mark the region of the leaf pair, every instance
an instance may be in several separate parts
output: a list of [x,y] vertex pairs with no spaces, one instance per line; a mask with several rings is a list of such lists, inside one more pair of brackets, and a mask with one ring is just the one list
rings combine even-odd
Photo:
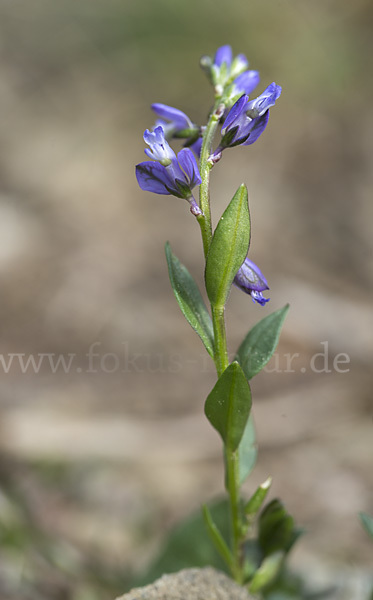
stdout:
[[[196,283],[187,269],[172,252],[168,241],[165,248],[170,280],[176,298],[182,312],[189,323],[199,336],[210,356],[214,358],[214,338],[212,320]],[[274,352],[278,343],[281,329],[289,309],[289,304],[265,317],[251,329],[240,346],[236,354],[235,359],[241,366],[248,380],[258,373],[268,363]]]

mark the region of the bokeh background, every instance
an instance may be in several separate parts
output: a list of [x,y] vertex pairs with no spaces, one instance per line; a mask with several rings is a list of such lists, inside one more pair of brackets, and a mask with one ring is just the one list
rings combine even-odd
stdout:
[[[1,387],[0,410],[0,596],[2,600],[112,598],[124,592],[133,574],[147,567],[168,529],[203,502],[223,492],[220,442],[203,417],[203,402],[215,379],[199,339],[182,319],[169,285],[163,249],[165,239],[202,285],[203,267],[198,229],[183,200],[142,193],[135,181],[134,164],[143,160],[142,131],[154,123],[149,104],[158,101],[183,109],[196,123],[203,123],[212,101],[212,91],[199,66],[199,58],[226,43],[246,54],[263,79],[259,91],[275,80],[284,87],[265,134],[254,146],[229,150],[212,174],[213,212],[215,222],[242,180],[249,186],[253,233],[250,253],[270,281],[271,303],[262,309],[236,289],[232,291],[228,308],[229,345],[232,354],[246,330],[260,318],[289,301],[292,307],[270,372],[260,374],[253,382],[254,412],[261,452],[246,492],[272,474],[274,495],[279,495],[307,533],[294,553],[293,564],[311,579],[338,580],[344,589],[337,598],[366,598],[364,584],[372,565],[372,547],[356,516],[360,510],[372,513],[372,262],[372,4],[367,0],[145,0],[138,2],[107,0],[0,0],[0,357]],[[39,367],[22,368],[21,360],[46,354]],[[67,372],[49,365],[61,355],[72,362]],[[332,366],[339,352],[349,355],[342,374]],[[286,356],[297,353],[289,369]],[[89,347],[97,354],[88,364]]]

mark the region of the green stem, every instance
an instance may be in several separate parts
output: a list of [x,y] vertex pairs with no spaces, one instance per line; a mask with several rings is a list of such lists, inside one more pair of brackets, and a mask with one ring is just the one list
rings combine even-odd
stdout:
[[234,578],[239,584],[243,583],[241,558],[242,525],[241,521],[240,496],[239,467],[239,460],[238,449],[233,451],[226,447],[225,449],[226,457],[226,470],[227,488],[229,496],[230,504],[231,532],[232,544],[232,552],[234,559],[234,565],[232,569],[232,574]]
[[212,167],[208,160],[212,152],[212,144],[224,107],[222,104],[221,99],[217,99],[206,126],[204,134],[200,157],[200,173],[202,181],[200,187],[200,207],[204,215],[197,219],[201,229],[204,252],[206,259],[212,237],[212,229],[210,203],[210,171]]
[[209,223],[204,215],[197,216],[197,218],[201,231],[204,253],[205,259],[208,253],[212,237],[211,226],[211,219]]
[[[205,257],[206,259],[212,239],[212,229],[210,203],[210,173],[212,166],[208,160],[212,152],[212,145],[214,136],[224,109],[224,103],[222,98],[217,98],[205,129],[200,158],[200,172],[202,181],[200,187],[200,208],[203,214],[197,217],[201,232]],[[226,457],[226,478],[229,497],[233,560],[230,566],[233,578],[239,583],[243,584],[243,578],[241,560],[241,549],[242,533],[240,507],[239,455],[237,450],[233,451],[226,447],[225,451]],[[211,305],[212,318],[214,331],[214,361],[219,378],[229,365],[227,346],[224,307]]]
[[212,318],[214,331],[214,348],[215,346],[214,360],[218,377],[220,377],[229,364],[226,335],[224,312],[224,307],[216,307],[211,305]]
[[[242,526],[240,503],[239,457],[238,450],[232,451],[229,447],[225,447],[226,465],[226,475],[227,489],[229,497],[230,515],[230,522],[232,545],[233,562],[231,566],[232,576],[239,584],[243,583],[241,556]],[[226,333],[224,314],[224,307],[217,307],[211,306],[214,331],[215,354],[214,357],[218,378],[222,374],[229,364],[227,348]]]

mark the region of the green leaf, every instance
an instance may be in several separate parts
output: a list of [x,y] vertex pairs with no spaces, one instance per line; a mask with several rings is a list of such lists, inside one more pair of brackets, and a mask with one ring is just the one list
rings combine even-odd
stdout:
[[[175,527],[168,535],[158,555],[146,571],[131,582],[131,587],[142,586],[152,582],[166,573],[173,573],[185,568],[212,566],[221,571],[229,572],[227,566],[220,556],[207,533],[202,511],[199,509]],[[209,510],[213,520],[225,540],[229,540],[229,510],[228,501],[225,499],[209,504]]]
[[203,505],[202,509],[203,513],[204,520],[209,534],[219,553],[228,566],[232,569],[233,561],[233,557],[231,552],[229,548],[213,519],[210,511],[207,505]]
[[299,536],[299,532],[295,529],[294,520],[287,512],[283,505],[278,499],[274,499],[268,504],[262,512],[259,519],[259,533],[258,537],[264,556],[271,554],[278,551],[283,551],[288,552],[295,541]]
[[283,564],[285,553],[278,551],[266,557],[255,574],[250,584],[249,589],[251,593],[255,594],[272,584],[277,577]]
[[177,301],[183,314],[189,323],[199,336],[210,356],[214,357],[214,338],[212,321],[197,285],[187,269],[172,252],[168,241],[165,246],[165,250],[170,280],[173,291]]
[[373,517],[364,512],[360,512],[359,515],[362,524],[365,530],[372,539],[373,539]]
[[234,278],[246,257],[250,240],[250,219],[248,205],[248,196],[246,187],[243,183],[239,188],[219,221],[213,236],[206,263],[205,277],[207,293],[211,303],[219,308],[224,306]]
[[207,398],[205,405],[205,414],[212,425],[220,434],[227,448],[232,451],[236,450],[242,439],[249,416],[251,407],[251,394],[249,385],[241,368],[237,362],[233,362],[227,368],[220,377]]
[[247,517],[251,517],[255,516],[261,507],[269,491],[272,482],[272,478],[270,476],[264,483],[259,486],[244,507],[244,511]]
[[261,370],[268,362],[272,356],[278,344],[281,329],[290,306],[287,304],[282,308],[267,316],[254,326],[247,335],[238,350],[235,358],[241,366],[248,380],[261,371]]
[[255,427],[251,414],[247,421],[245,429],[238,448],[239,458],[239,480],[241,485],[249,475],[255,466],[257,458],[257,448]]

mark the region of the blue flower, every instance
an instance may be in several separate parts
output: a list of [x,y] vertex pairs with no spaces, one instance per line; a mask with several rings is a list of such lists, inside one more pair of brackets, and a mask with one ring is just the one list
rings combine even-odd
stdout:
[[244,54],[240,54],[233,58],[232,46],[226,45],[221,47],[217,50],[213,61],[204,56],[203,63],[204,67],[208,72],[218,94],[222,95],[224,91],[224,101],[227,107],[231,107],[238,98],[243,94],[251,94],[258,84],[260,79],[258,71],[252,70],[248,70],[249,62]]
[[172,162],[176,160],[176,155],[166,140],[162,126],[158,126],[153,131],[145,130],[143,138],[145,142],[150,147],[145,149],[145,153],[148,157],[160,162],[165,166],[172,164]]
[[280,86],[272,82],[260,96],[252,100],[245,94],[236,102],[229,112],[222,128],[222,139],[219,146],[214,155],[219,154],[224,148],[231,147],[238,145],[249,145],[253,143],[258,139],[265,129],[267,125],[269,117],[269,108],[273,106],[280,95],[282,90]]
[[250,95],[257,86],[259,84],[260,80],[259,72],[255,70],[248,70],[243,73],[236,78],[233,82],[234,90],[235,95],[240,95],[245,94]]
[[215,54],[215,56],[213,64],[219,67],[221,67],[224,63],[226,64],[228,68],[230,68],[232,61],[233,56],[232,49],[230,45],[225,45],[223,46],[218,48]]
[[171,195],[186,199],[190,202],[193,214],[201,214],[200,209],[193,199],[192,190],[195,186],[201,183],[200,175],[197,163],[192,151],[187,148],[182,149],[177,156],[169,145],[164,136],[164,131],[162,127],[158,125],[153,132],[146,130],[144,134],[144,140],[150,147],[144,151],[148,156],[156,161],[148,161],[140,163],[136,167],[136,175],[138,183],[141,189],[158,194]]
[[262,291],[269,289],[268,283],[258,267],[247,257],[238,271],[233,281],[234,285],[252,297],[253,301],[263,306],[271,299],[263,297]]
[[224,84],[223,78],[232,80],[237,77],[247,69],[249,65],[249,62],[244,54],[240,54],[233,58],[233,53],[230,45],[225,45],[218,48],[215,55],[212,65],[213,75],[217,80],[222,79],[218,83]]
[[176,132],[186,129],[194,129],[195,126],[186,114],[180,110],[160,103],[155,103],[151,105],[152,110],[161,118],[156,121],[156,126],[161,126],[164,131],[165,137],[171,136]]
[[161,118],[156,120],[156,127],[160,126],[163,128],[166,139],[169,139],[173,137],[180,138],[186,138],[187,140],[185,145],[192,149],[198,158],[199,157],[202,144],[201,129],[198,125],[194,124],[185,113],[180,110],[170,106],[159,103],[154,103],[151,107],[154,112]]

